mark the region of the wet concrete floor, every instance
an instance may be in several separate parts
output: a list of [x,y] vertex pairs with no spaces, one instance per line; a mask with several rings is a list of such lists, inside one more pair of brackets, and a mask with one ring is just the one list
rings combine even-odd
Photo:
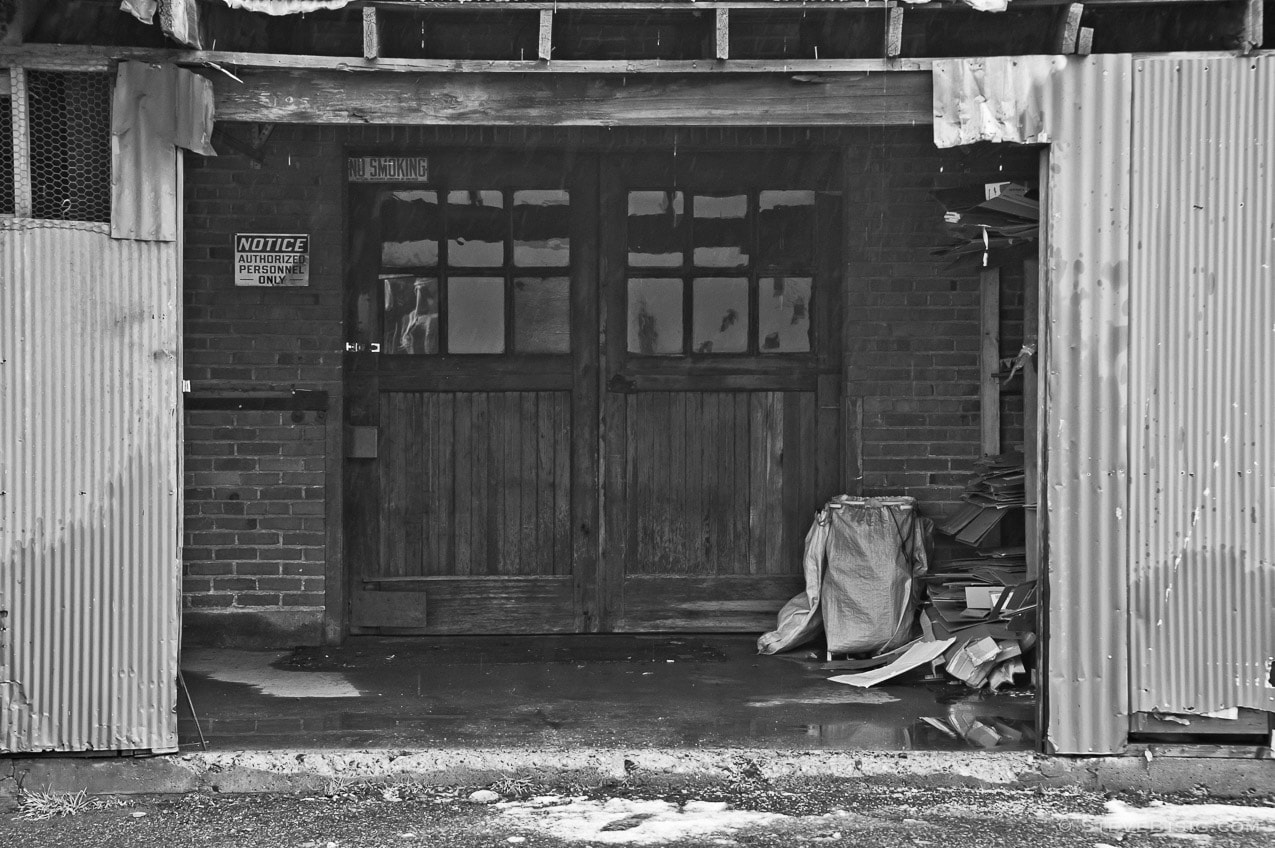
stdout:
[[[925,716],[945,717],[952,711],[975,718],[1002,720],[1027,731],[1020,743],[999,747],[1030,749],[1035,705],[1031,691],[975,692],[954,681],[925,681],[923,669],[868,690],[827,681],[844,670],[826,670],[813,652],[772,658],[757,655],[751,636],[654,635],[628,636],[391,638],[353,637],[340,647],[268,652],[192,648],[183,652],[183,677],[209,749],[323,748],[534,747],[573,746],[910,750],[964,749],[966,742],[945,736],[923,721]],[[183,749],[197,749],[201,740],[186,699],[179,697],[179,732]]]

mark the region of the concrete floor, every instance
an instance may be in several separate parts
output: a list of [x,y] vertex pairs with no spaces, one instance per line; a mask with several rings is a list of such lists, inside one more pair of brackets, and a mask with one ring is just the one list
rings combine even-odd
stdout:
[[[964,748],[967,743],[941,735],[920,719],[956,711],[973,717],[1002,719],[1030,727],[1036,703],[1031,691],[975,692],[954,681],[925,682],[923,670],[868,690],[826,681],[843,670],[827,670],[814,656],[758,657],[753,636],[620,636],[413,638],[354,637],[338,648],[305,648],[283,653],[191,648],[183,653],[183,675],[209,749],[325,748],[540,747],[566,746],[764,748],[788,750],[934,750]],[[199,734],[184,697],[179,706],[179,734],[184,751],[199,748]],[[1029,733],[1019,745],[1000,748],[1029,749],[1035,745]]]

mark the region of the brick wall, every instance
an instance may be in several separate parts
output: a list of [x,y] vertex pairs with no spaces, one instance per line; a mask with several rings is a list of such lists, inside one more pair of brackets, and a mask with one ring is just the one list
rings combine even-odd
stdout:
[[[282,645],[318,642],[321,633],[327,553],[324,545],[329,425],[327,410],[251,408],[289,403],[296,390],[327,392],[334,403],[340,399],[343,331],[341,171],[340,150],[334,129],[278,126],[270,136],[261,165],[234,153],[207,159],[191,155],[186,159],[184,372],[192,391],[186,416],[184,577],[185,633],[187,643]],[[232,278],[234,233],[308,233],[311,237],[310,286],[303,288],[235,288]],[[222,127],[239,138],[250,139],[248,126]]]
[[253,608],[322,608],[324,579],[325,438],[324,414],[312,411],[264,411],[190,410],[186,415],[185,442],[186,505],[183,591],[189,609]]
[[[856,134],[864,154],[847,158],[858,196],[846,203],[851,249],[847,260],[850,300],[846,308],[849,344],[845,354],[846,394],[862,408],[863,492],[870,495],[907,494],[919,498],[924,514],[938,518],[954,507],[980,453],[979,375],[979,283],[977,266],[967,262],[959,266],[929,256],[932,248],[944,242],[941,206],[929,196],[934,189],[991,181],[1036,178],[1037,154],[1030,150],[986,147],[960,151],[938,151],[933,147],[929,129],[875,128]],[[1006,266],[1002,275],[1002,355],[1011,355],[1021,346],[1022,265]],[[1002,398],[1002,439],[1005,450],[1022,443],[1021,381],[1009,387]]]

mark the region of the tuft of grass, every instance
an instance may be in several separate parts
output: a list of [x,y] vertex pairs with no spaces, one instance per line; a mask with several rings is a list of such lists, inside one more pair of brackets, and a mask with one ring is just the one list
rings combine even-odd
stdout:
[[513,778],[506,775],[489,785],[489,789],[499,794],[503,797],[515,800],[524,800],[535,795],[536,785],[531,779],[525,777]]
[[28,791],[23,790],[19,798],[19,816],[24,819],[34,821],[70,816],[91,810],[103,809],[108,805],[104,800],[88,797],[85,789],[72,793]]

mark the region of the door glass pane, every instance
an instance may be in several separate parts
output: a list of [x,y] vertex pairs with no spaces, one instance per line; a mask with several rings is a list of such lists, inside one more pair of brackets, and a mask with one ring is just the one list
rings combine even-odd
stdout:
[[680,267],[683,262],[683,244],[681,229],[684,216],[684,199],[681,191],[633,191],[628,194],[628,261],[632,267]]
[[564,353],[570,352],[570,331],[569,278],[562,277],[546,278],[518,278],[514,280],[514,347],[517,352]]
[[738,268],[747,266],[749,259],[749,235],[747,221],[748,197],[742,194],[728,196],[696,195],[693,200],[694,218],[694,265],[699,267],[720,268]]
[[568,267],[570,252],[569,225],[569,193],[561,190],[529,190],[515,192],[513,198],[513,260],[515,265],[522,267]]
[[792,353],[807,352],[811,350],[809,308],[813,281],[808,277],[762,277],[759,282],[759,347],[762,353]]
[[759,198],[759,241],[761,269],[774,271],[791,270],[803,270],[811,264],[813,255],[815,216],[815,193],[811,191],[772,191],[761,191]]
[[700,278],[693,281],[693,299],[692,350],[697,353],[746,353],[749,321],[748,296],[748,280],[744,278]]
[[448,307],[447,312],[448,352],[457,354],[500,353],[504,352],[504,279],[497,277],[452,277],[447,282]]
[[439,245],[442,234],[442,221],[438,193],[433,191],[395,191],[380,196],[382,240],[381,251],[381,263],[384,268],[433,267],[438,264]]
[[677,355],[682,353],[683,336],[682,291],[683,282],[679,279],[649,278],[636,278],[628,280],[628,350],[633,353],[646,354]]
[[453,267],[470,267],[498,268],[504,266],[504,245],[507,223],[502,192],[497,191],[453,191],[448,193],[448,266]]
[[438,279],[405,275],[394,276],[382,275],[385,307],[383,325],[382,352],[388,354],[438,354]]

